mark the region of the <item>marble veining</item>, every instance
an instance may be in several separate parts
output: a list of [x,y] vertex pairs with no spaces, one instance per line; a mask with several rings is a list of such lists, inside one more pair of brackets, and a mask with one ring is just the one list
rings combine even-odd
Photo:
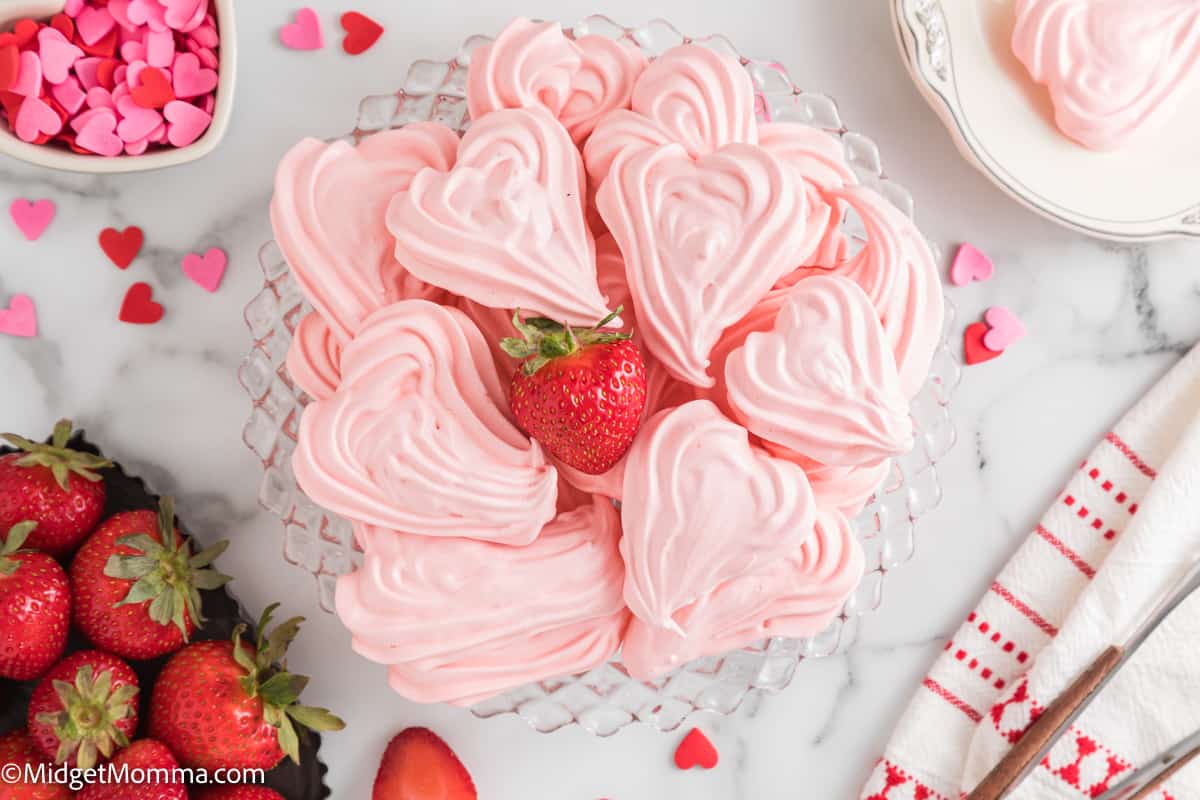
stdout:
[[[232,589],[251,610],[281,599],[287,612],[310,617],[291,662],[314,678],[306,698],[337,709],[351,724],[346,733],[328,737],[324,752],[335,797],[366,797],[383,744],[401,726],[430,725],[455,745],[487,800],[597,800],[843,800],[856,796],[905,704],[939,650],[1098,436],[1200,336],[1200,243],[1170,242],[1138,247],[1098,243],[1045,222],[1008,199],[958,157],[947,134],[905,75],[885,5],[872,0],[759,0],[752,8],[665,0],[653,10],[688,32],[722,32],[744,52],[781,61],[798,82],[836,97],[847,124],[877,140],[891,175],[913,192],[920,224],[947,255],[964,239],[988,253],[998,267],[989,283],[950,290],[963,326],[992,304],[1005,304],[1024,320],[1031,334],[1000,359],[967,370],[951,404],[960,443],[938,467],[946,497],[920,524],[916,557],[888,576],[883,607],[863,620],[855,647],[841,656],[801,664],[792,687],[777,696],[752,696],[728,719],[699,718],[721,751],[722,763],[710,773],[679,773],[670,761],[678,737],[635,726],[601,741],[576,728],[539,736],[513,716],[481,721],[461,710],[411,705],[388,693],[383,671],[349,653],[347,633],[318,607],[310,576],[283,563],[277,520],[256,505],[260,468],[239,438],[248,408],[235,373],[249,341],[241,310],[259,286],[256,251],[269,236],[266,208],[274,162],[297,137],[337,135],[354,119],[358,97],[395,88],[411,61],[451,53],[468,33],[497,29],[513,14],[574,20],[598,10],[616,19],[639,19],[646,9],[631,0],[482,0],[466,14],[432,1],[359,0],[358,7],[388,26],[383,43],[355,60],[338,49],[337,2],[313,0],[325,20],[328,45],[319,53],[284,52],[273,39],[294,6],[282,0],[260,0],[238,8],[243,66],[230,136],[215,154],[197,163],[153,175],[77,177],[0,160],[0,208],[18,197],[55,199],[59,215],[41,241],[31,245],[0,217],[0,305],[18,291],[38,302],[41,338],[0,342],[0,428],[32,433],[47,430],[59,415],[72,415],[157,490],[176,493],[180,512],[201,538],[233,540],[223,566],[237,577]],[[182,255],[215,246],[228,250],[231,265],[220,292],[209,296],[181,275]],[[168,316],[152,329],[121,325],[115,316],[126,287],[139,279],[151,283]],[[142,225],[148,246],[125,273],[108,264],[95,242],[101,228]],[[847,50],[855,54],[853,67],[838,61]]]

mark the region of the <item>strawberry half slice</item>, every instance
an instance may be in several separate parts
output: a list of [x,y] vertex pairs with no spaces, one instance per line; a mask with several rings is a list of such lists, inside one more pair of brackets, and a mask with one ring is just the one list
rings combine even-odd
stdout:
[[374,785],[372,800],[477,800],[477,792],[469,773],[449,746],[439,737],[427,728],[416,727],[403,730],[391,740],[384,753]]

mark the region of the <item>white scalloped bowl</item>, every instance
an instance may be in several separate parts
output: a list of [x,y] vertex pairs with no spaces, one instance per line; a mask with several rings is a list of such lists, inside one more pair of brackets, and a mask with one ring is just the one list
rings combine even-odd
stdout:
[[1141,241],[1172,237],[1200,237],[1200,157],[1196,157],[1200,135],[1200,101],[1185,102],[1167,129],[1132,141],[1118,151],[1092,152],[1068,139],[1056,127],[1048,94],[1033,82],[1010,48],[1015,19],[1012,0],[891,0],[894,26],[903,56],[916,85],[945,124],[963,156],[1005,192],[1046,218],[1093,236],[1123,241]]
[[[912,413],[918,433],[915,451],[896,461],[890,475],[854,526],[866,552],[867,575],[828,630],[808,639],[772,639],[723,656],[700,659],[652,682],[631,680],[616,660],[582,675],[547,680],[510,690],[471,709],[480,717],[515,712],[537,730],[547,732],[575,723],[598,735],[608,735],[637,720],[665,730],[676,729],[694,709],[730,714],[751,690],[777,691],[788,685],[800,659],[827,656],[843,650],[854,638],[858,617],[880,606],[882,583],[888,571],[909,560],[914,550],[914,522],[941,500],[935,464],[953,445],[956,435],[946,406],[961,369],[944,337],[928,382],[914,401]],[[337,577],[351,570],[358,557],[348,523],[316,506],[298,487],[290,465],[300,414],[308,398],[291,380],[284,362],[295,326],[308,309],[277,247],[271,242],[259,252],[265,287],[247,306],[245,317],[254,341],[238,375],[254,406],[243,439],[265,466],[259,501],[282,519],[284,527],[284,559],[314,575],[321,607],[332,612]],[[835,102],[823,95],[799,90],[776,63],[742,59],[722,36],[693,40],[741,59],[758,89],[761,116],[811,124],[839,136],[857,175],[911,217],[912,199],[905,189],[884,178],[875,144],[843,127]],[[415,61],[398,93],[364,98],[351,140],[415,121],[432,119],[460,129],[466,121],[465,83],[470,52],[487,38],[471,37],[452,61]],[[603,17],[591,17],[573,29],[574,35],[595,34],[628,39],[653,56],[688,40],[661,20],[638,28],[624,28]]]

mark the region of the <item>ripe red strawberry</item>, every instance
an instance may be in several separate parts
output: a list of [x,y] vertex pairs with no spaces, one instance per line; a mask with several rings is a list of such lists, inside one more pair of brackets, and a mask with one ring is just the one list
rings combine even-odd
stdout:
[[[15,764],[35,769],[40,766],[48,769],[53,766],[36,749],[26,731],[22,729],[0,735],[0,765]],[[48,782],[26,782],[24,775],[11,782],[0,778],[0,800],[70,800],[72,793],[66,786]]]
[[5,539],[0,536],[0,677],[21,681],[38,678],[61,658],[65,646],[70,617],[70,589],[63,568],[50,556],[21,548],[38,523],[26,522],[13,526]]
[[613,467],[628,450],[640,425],[646,401],[646,369],[640,353],[628,334],[603,328],[623,310],[619,308],[595,326],[587,329],[571,328],[542,317],[521,321],[517,311],[512,322],[524,338],[505,338],[500,345],[507,354],[524,362],[513,376],[510,405],[519,425],[561,462],[590,474],[599,474]]
[[84,544],[72,562],[70,570],[74,622],[80,631],[96,646],[128,659],[141,661],[179,650],[203,621],[199,590],[219,588],[231,579],[207,567],[229,544],[223,541],[193,556],[191,541],[183,537],[174,526],[174,506],[171,498],[162,498],[158,513],[148,510],[118,513],[104,522]]
[[[127,782],[121,783],[94,782],[87,785],[76,795],[76,800],[189,800],[185,784],[171,782],[172,771],[178,769],[178,763],[167,747],[154,739],[142,739],[132,743],[112,758],[111,765],[115,770],[126,769],[126,777],[143,777],[147,779],[140,783]],[[139,776],[134,770],[143,771]]]
[[279,664],[304,619],[292,618],[265,632],[278,603],[264,610],[254,647],[240,639],[246,626],[235,627],[231,641],[207,641],[190,644],[173,656],[161,672],[152,694],[149,716],[149,734],[165,743],[186,767],[202,769],[273,768],[287,755],[299,763],[299,742],[295,724],[317,731],[340,730],[345,724],[327,710],[296,703],[309,678],[292,674]]
[[405,729],[393,738],[386,748],[373,787],[372,800],[476,800],[477,793],[471,777],[461,762],[447,744],[429,729],[417,727]]
[[67,763],[85,770],[110,757],[119,749],[127,746],[137,727],[138,715],[136,696],[138,692],[138,678],[126,662],[108,653],[92,650],[73,653],[54,666],[34,688],[26,718],[29,732],[39,752],[56,763]]
[[205,788],[193,793],[192,800],[286,800],[281,794],[267,787],[251,785],[219,785]]
[[60,557],[67,555],[93,530],[103,511],[106,495],[101,476],[95,471],[111,466],[111,462],[97,456],[67,448],[73,429],[69,420],[62,420],[55,425],[51,444],[39,444],[13,434],[0,436],[20,451],[0,456],[0,530],[7,530],[18,523],[28,520],[38,522],[38,528],[26,543],[32,548]]

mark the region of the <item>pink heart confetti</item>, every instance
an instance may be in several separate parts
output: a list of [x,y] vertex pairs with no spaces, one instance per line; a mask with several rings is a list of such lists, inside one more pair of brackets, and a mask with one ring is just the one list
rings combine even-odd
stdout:
[[203,23],[207,10],[207,0],[158,0],[165,8],[164,20],[170,28],[183,32],[193,31]]
[[951,266],[950,275],[951,282],[956,286],[964,286],[973,281],[986,281],[994,275],[994,265],[988,257],[969,243],[964,243],[960,247]]
[[150,66],[164,68],[172,67],[176,54],[174,35],[169,31],[151,31],[147,36],[145,44],[146,54],[146,59]]
[[105,110],[98,110],[98,115],[92,118],[77,134],[76,143],[79,147],[103,156],[112,157],[120,155],[124,148],[124,144],[115,131],[117,121],[115,113]]
[[28,241],[35,241],[39,239],[53,220],[56,212],[56,205],[52,200],[42,199],[35,202],[20,197],[10,205],[10,215],[14,223]]
[[308,51],[321,49],[324,45],[324,40],[319,18],[315,10],[305,7],[296,12],[294,22],[283,27],[280,33],[280,41],[287,47],[295,50]]
[[194,254],[189,254],[182,260],[182,270],[184,274],[200,287],[211,293],[216,291],[219,287],[227,267],[227,257],[224,251],[218,248],[212,248],[202,255]]
[[162,124],[163,118],[157,111],[141,107],[130,97],[126,97],[117,103],[117,110],[121,118],[116,130],[119,137],[127,144],[138,142],[145,139]]
[[40,60],[44,79],[51,84],[58,84],[65,81],[76,61],[85,55],[82,49],[71,43],[55,28],[43,28],[38,34]]
[[208,128],[212,120],[212,115],[184,101],[176,100],[167,104],[164,110],[164,115],[168,123],[168,140],[174,147],[185,147],[195,142]]
[[173,89],[178,98],[191,98],[207,94],[217,88],[218,76],[214,70],[201,68],[199,56],[191,53],[178,55],[174,61],[173,76]]
[[78,60],[75,65],[75,73],[84,91],[87,91],[98,85],[97,74],[100,62],[104,59],[97,57],[89,57]]
[[56,112],[51,107],[38,97],[27,97],[22,104],[14,126],[14,131],[21,140],[27,142],[32,142],[38,139],[40,135],[54,136],[62,130],[63,124],[62,120]]
[[22,294],[12,295],[8,309],[0,309],[0,334],[28,338],[37,336],[38,327],[35,307],[31,298]]
[[41,60],[34,51],[25,51],[20,54],[20,65],[16,83],[12,86],[11,91],[16,94],[26,97],[35,97],[39,95],[43,80],[43,76]]
[[118,120],[115,111],[115,104],[107,107],[100,107],[94,108],[77,116],[71,120],[70,124],[77,134],[83,130],[96,116],[112,122],[106,122],[106,129],[115,129]]
[[80,11],[75,19],[75,26],[78,33],[83,42],[89,45],[94,45],[115,28],[116,22],[107,8],[87,6]]
[[66,0],[64,8],[64,13],[73,18],[78,17],[85,7],[85,0]]
[[987,310],[984,317],[989,329],[982,340],[986,348],[995,352],[1001,352],[1025,336],[1027,332],[1023,323],[1008,309],[1002,306],[994,306]]
[[78,113],[85,103],[86,95],[76,77],[68,77],[65,81],[52,87],[51,94],[58,103],[71,115]]

